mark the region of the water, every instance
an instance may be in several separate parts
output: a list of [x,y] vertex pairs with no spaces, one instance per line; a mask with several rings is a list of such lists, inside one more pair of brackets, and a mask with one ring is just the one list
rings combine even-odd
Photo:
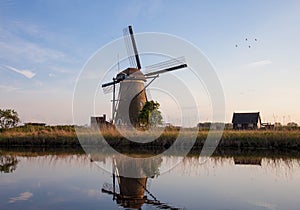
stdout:
[[[114,199],[114,195],[106,193],[109,191],[113,192],[113,178],[112,173],[100,169],[95,162],[91,162],[89,157],[81,152],[41,152],[37,153],[29,152],[1,151],[0,163],[1,167],[0,180],[0,209],[108,209],[124,209],[124,206],[145,209],[159,209],[163,207],[170,209],[252,209],[299,209],[300,202],[299,198],[300,190],[300,160],[297,155],[273,155],[276,153],[260,154],[225,154],[212,157],[202,164],[197,156],[185,157],[182,163],[172,170],[161,174],[157,174],[152,178],[147,178],[144,186],[147,190],[138,186],[136,180],[126,180],[127,186],[134,187],[145,193],[146,197],[134,201]],[[164,165],[183,158],[176,156],[167,156],[158,166],[159,170],[165,167]],[[120,188],[116,180],[115,196],[120,195]],[[107,156],[103,161],[109,163],[111,157]]]

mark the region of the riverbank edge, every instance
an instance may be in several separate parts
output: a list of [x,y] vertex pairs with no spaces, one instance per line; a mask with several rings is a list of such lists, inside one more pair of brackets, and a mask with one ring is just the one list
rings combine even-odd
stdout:
[[[216,148],[211,156],[214,157],[227,157],[256,158],[262,158],[279,159],[277,158],[286,159],[300,159],[300,150],[285,149],[287,150],[261,149],[254,149],[246,148],[242,149],[220,148]],[[87,155],[87,154],[81,146],[75,147],[56,147],[34,146],[8,146],[6,147],[0,146],[0,156],[10,155],[15,156],[26,156],[30,157],[41,156],[56,155],[60,156],[71,155]],[[133,148],[126,148],[121,154],[128,156],[134,155],[134,156],[138,155],[146,157],[156,156],[160,152],[155,149],[147,149],[137,150]],[[172,154],[173,156],[177,156],[184,157],[182,156],[193,157],[200,157],[201,149],[197,148],[193,148],[188,154],[176,153]],[[112,155],[107,151],[98,151],[99,155],[110,156]]]
[[[168,132],[164,133],[155,141],[148,143],[142,144],[130,141],[118,134],[107,133],[103,133],[103,135],[105,142],[98,141],[98,134],[87,134],[80,137],[80,142],[75,132],[53,133],[50,134],[41,132],[35,133],[27,132],[29,133],[13,133],[13,135],[9,133],[0,133],[0,146],[4,147],[9,146],[34,146],[57,147],[79,147],[83,144],[100,146],[108,143],[112,147],[118,149],[116,150],[127,148],[154,148],[164,150],[168,149],[175,141],[178,136],[178,131]],[[241,131],[225,130],[219,143],[218,144],[218,148],[228,148],[239,149],[243,148],[258,149],[272,149],[281,150],[287,149],[300,150],[300,130],[288,131],[289,130],[279,131]],[[206,140],[209,131],[199,131],[196,139],[193,145],[193,149],[202,148]],[[182,147],[190,147],[190,142],[188,131],[186,136],[183,135],[185,139],[177,146]],[[82,139],[86,139],[83,143]]]

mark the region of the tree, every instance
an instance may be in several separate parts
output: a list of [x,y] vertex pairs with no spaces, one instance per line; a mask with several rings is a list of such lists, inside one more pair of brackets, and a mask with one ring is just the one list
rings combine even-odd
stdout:
[[162,119],[161,112],[158,110],[160,105],[158,102],[154,102],[153,100],[146,102],[143,108],[140,112],[138,116],[138,121],[141,127],[147,127],[145,128],[152,127],[157,127],[157,126],[162,124]]
[[16,170],[17,165],[19,161],[15,157],[11,156],[0,156],[0,172],[3,173],[1,172],[7,173],[11,173]]
[[282,127],[282,124],[279,122],[275,122],[274,125],[276,127]]
[[287,127],[292,128],[297,128],[298,126],[298,124],[294,122],[289,122],[287,125]]
[[20,121],[18,114],[15,110],[11,109],[6,109],[4,110],[0,109],[0,128],[3,129],[7,129],[13,127],[15,127]]

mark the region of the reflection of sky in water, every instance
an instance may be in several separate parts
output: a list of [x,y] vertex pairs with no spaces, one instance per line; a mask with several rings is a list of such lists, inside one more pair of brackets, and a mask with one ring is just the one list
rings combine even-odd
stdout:
[[[263,158],[259,165],[251,165],[243,164],[235,165],[233,157],[225,158],[215,157],[200,166],[198,158],[185,158],[184,162],[176,167],[171,171],[167,172],[151,181],[150,191],[161,201],[171,204],[171,206],[182,207],[189,209],[297,209],[300,203],[298,198],[300,182],[300,160],[294,159],[271,159]],[[101,189],[104,183],[112,183],[112,175],[101,170],[84,155],[64,155],[50,156],[34,157],[16,157],[19,161],[16,170],[12,173],[0,173],[0,209],[116,209],[116,203],[112,201],[112,196],[102,193]],[[152,209],[154,208],[144,204],[143,209]],[[172,161],[177,157],[163,157]]]
[[[62,157],[54,156],[44,156],[42,157],[18,158],[20,161],[16,171],[10,174],[1,174],[0,189],[0,209],[72,209],[95,208],[101,206],[110,209],[113,205],[108,197],[100,192],[102,183],[110,179],[110,175],[93,166],[85,156],[66,156]],[[34,194],[27,199],[15,199],[18,197],[25,192]],[[9,202],[15,200],[15,202]]]

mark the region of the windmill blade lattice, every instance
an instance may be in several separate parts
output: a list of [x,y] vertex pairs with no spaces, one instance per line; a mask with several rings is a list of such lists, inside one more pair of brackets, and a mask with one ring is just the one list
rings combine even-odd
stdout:
[[181,68],[187,67],[184,57],[181,57],[177,58],[166,61],[152,65],[145,67],[145,71],[145,76],[149,76],[156,75],[162,73],[163,73]]
[[113,90],[113,86],[106,86],[108,87],[103,87],[102,89],[104,94],[112,93]]
[[135,67],[137,67],[137,64],[135,59],[135,55],[133,47],[131,43],[132,42],[131,39],[129,31],[129,28],[127,27],[123,29],[123,35],[126,48],[128,57],[130,64],[130,66]]

